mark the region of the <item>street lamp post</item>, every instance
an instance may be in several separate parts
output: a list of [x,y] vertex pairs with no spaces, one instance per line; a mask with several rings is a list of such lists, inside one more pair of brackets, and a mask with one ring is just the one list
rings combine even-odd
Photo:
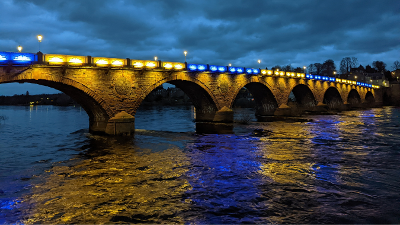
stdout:
[[306,72],[306,66],[303,66],[304,72],[305,74]]
[[23,48],[21,47],[23,46],[18,46],[17,48],[19,52],[21,52]]
[[39,53],[40,51],[40,44],[43,38],[43,36],[42,35],[38,35],[37,37],[39,44]]
[[186,62],[187,51],[184,51],[185,59],[185,64]]
[[336,73],[337,75],[336,71],[333,71],[333,73],[336,79]]

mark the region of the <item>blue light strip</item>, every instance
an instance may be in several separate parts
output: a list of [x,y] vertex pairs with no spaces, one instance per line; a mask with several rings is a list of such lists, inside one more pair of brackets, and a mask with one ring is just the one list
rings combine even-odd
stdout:
[[37,61],[37,56],[36,54],[28,53],[23,53],[5,52],[0,52],[0,63],[2,64],[6,63],[7,65],[8,63],[15,64],[29,64],[35,61]]
[[221,72],[225,72],[226,71],[226,67],[224,66],[218,66],[218,71]]
[[231,73],[243,73],[244,69],[245,68],[239,67],[229,67],[228,71]]
[[10,53],[6,52],[0,52],[0,62],[5,62],[9,60],[10,58]]
[[205,71],[207,69],[207,65],[201,64],[189,64],[188,67],[189,70],[194,71]]

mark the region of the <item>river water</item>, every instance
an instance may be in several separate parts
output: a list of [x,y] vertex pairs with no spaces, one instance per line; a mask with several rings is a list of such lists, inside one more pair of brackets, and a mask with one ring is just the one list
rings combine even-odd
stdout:
[[[400,109],[391,107],[357,111],[350,111],[337,115],[307,116],[312,122],[287,122],[251,123],[247,125],[235,124],[231,134],[196,134],[192,107],[159,107],[140,109],[136,116],[136,137],[109,137],[88,134],[88,115],[79,107],[33,106],[0,106],[0,115],[9,118],[0,122],[0,223],[64,223],[193,223],[197,224],[234,223],[400,223]],[[249,112],[243,109],[235,114],[240,115]]]

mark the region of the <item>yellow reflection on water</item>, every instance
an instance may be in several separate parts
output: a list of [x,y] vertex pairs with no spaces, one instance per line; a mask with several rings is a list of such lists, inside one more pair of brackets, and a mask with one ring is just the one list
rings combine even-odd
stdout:
[[108,223],[122,221],[136,223],[146,222],[157,223],[168,221],[170,223],[183,223],[183,219],[176,215],[181,211],[188,209],[189,204],[182,200],[182,194],[193,187],[182,177],[187,171],[188,160],[179,148],[173,148],[160,152],[141,151],[140,153],[128,146],[122,146],[108,148],[106,154],[75,162],[68,166],[56,165],[50,170],[42,182],[34,186],[32,195],[26,197],[24,202],[29,204],[32,208],[27,211],[23,223],[31,224],[36,223],[49,223],[53,224],[66,223]]
[[306,179],[308,179],[313,176],[312,166],[314,165],[303,160],[312,153],[310,148],[305,147],[311,138],[313,137],[303,124],[297,123],[274,123],[273,125],[268,127],[272,130],[271,136],[261,138],[261,140],[269,143],[264,145],[264,149],[262,151],[264,155],[264,158],[268,159],[267,162],[262,164],[261,169],[262,174],[270,178],[275,182],[282,184],[287,184],[291,183],[304,184]]

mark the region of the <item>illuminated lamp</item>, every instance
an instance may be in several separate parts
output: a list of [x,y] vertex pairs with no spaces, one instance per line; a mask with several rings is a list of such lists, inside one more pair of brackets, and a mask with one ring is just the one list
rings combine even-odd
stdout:
[[291,75],[291,73],[290,72],[286,72],[286,75],[290,77]]
[[305,74],[303,73],[301,73],[301,77],[304,78],[305,76]]
[[197,68],[197,65],[193,64],[189,64],[188,66],[189,70],[193,70],[191,71],[197,70],[198,66]]
[[99,59],[95,61],[95,64],[102,65],[107,65],[108,63],[108,61],[104,59]]
[[341,82],[341,79],[336,78],[336,82]]
[[214,72],[218,70],[217,66],[210,66],[210,70]]
[[253,69],[253,74],[259,74],[259,69]]
[[133,66],[139,68],[141,68],[145,65],[141,62],[135,62],[133,65]]
[[358,81],[356,85],[360,86],[362,84],[359,82]]
[[53,63],[63,63],[64,61],[64,59],[60,57],[53,57],[49,59],[48,62]]
[[261,70],[261,73],[264,75],[268,74],[267,73],[267,71],[265,70]]
[[205,65],[200,64],[199,66],[198,64],[198,70],[200,71],[202,71],[206,70],[207,66]]
[[15,59],[12,60],[17,61],[31,61],[31,58],[25,55],[19,55],[13,58]]
[[183,69],[183,65],[181,64],[175,64],[174,68],[179,70],[182,69]]
[[3,61],[7,60],[6,56],[4,55],[0,55],[0,61]]
[[222,66],[219,66],[218,69],[219,72],[225,72],[226,71],[226,67]]
[[238,67],[236,69],[237,73],[243,73],[244,72],[244,68]]
[[146,65],[146,67],[153,68],[157,67],[156,66],[156,63],[154,62],[147,62]]
[[372,87],[371,83],[370,85],[369,83],[369,87]]
[[245,70],[247,71],[246,72],[249,74],[250,74],[254,71],[253,70],[249,68]]
[[123,64],[124,64],[122,60],[114,60],[114,62],[113,60],[111,64],[114,66],[123,66]]
[[236,72],[236,68],[234,67],[229,67],[229,71],[232,73]]
[[272,72],[274,71],[269,70],[267,71],[268,75],[272,75]]
[[299,73],[297,73],[297,77],[301,77],[301,74]]
[[81,59],[77,58],[73,58],[69,59],[68,63],[77,64],[79,64],[83,63]]
[[275,71],[275,75],[279,75],[279,71]]
[[284,71],[281,71],[280,74],[282,76],[284,76],[285,72],[284,74]]
[[310,79],[310,75],[308,74],[306,74],[306,78],[309,79]]
[[[170,63],[166,63],[165,65],[164,63],[164,68],[168,69],[172,69],[173,67],[174,66]],[[147,64],[146,65],[147,67]],[[155,65],[154,64],[154,66],[155,66]]]

